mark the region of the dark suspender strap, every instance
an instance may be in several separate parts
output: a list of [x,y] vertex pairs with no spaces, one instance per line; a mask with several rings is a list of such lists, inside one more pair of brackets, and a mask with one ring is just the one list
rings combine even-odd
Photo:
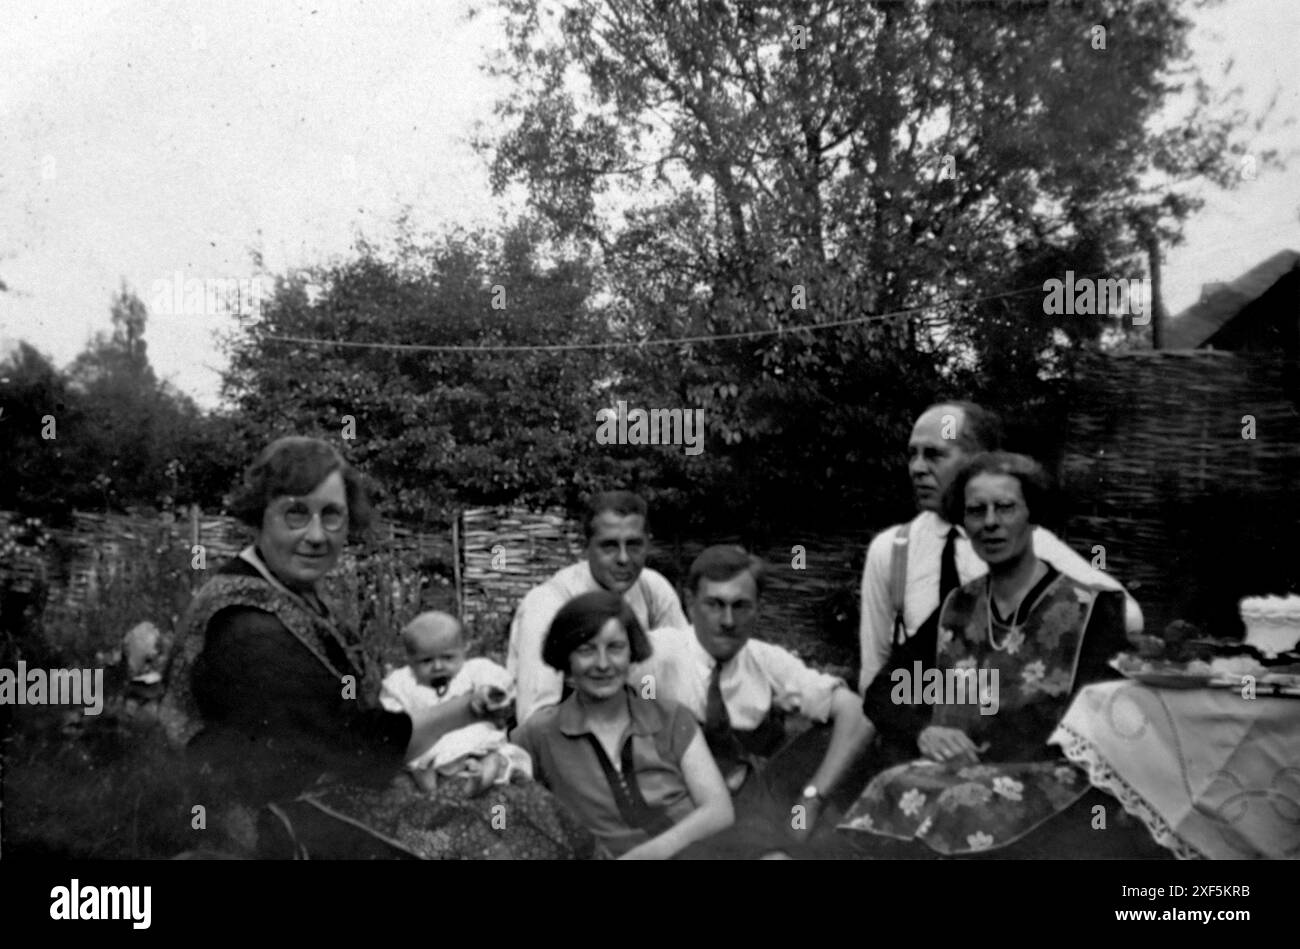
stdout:
[[894,647],[902,646],[908,638],[904,616],[904,610],[910,522],[897,526],[891,550],[890,591],[890,601],[895,611],[892,634],[892,643]]
[[615,770],[598,738],[589,732],[586,736],[592,747],[610,788],[621,817],[628,825],[645,831],[652,836],[657,836],[672,827],[674,823],[662,808],[652,807],[645,801],[636,780],[632,749],[632,736],[628,736],[624,743],[621,754],[622,774]]

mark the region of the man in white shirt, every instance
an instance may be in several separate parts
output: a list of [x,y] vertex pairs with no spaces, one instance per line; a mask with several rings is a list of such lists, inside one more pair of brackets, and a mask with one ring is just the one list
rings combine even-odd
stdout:
[[[687,629],[654,629],[649,635],[653,651],[651,658],[629,673],[629,682],[643,690],[652,687],[654,697],[684,704],[701,724],[712,751],[736,799],[738,825],[744,823],[747,810],[765,812],[754,817],[796,831],[796,839],[812,831],[830,795],[851,800],[866,777],[852,772],[873,736],[857,695],[840,678],[815,671],[780,646],[752,638],[759,612],[763,582],[763,562],[735,546],[714,546],[703,551],[690,568],[686,596],[692,626]],[[811,729],[787,744],[783,713],[798,713],[825,727]],[[769,833],[758,849],[781,845],[784,837]]]
[[587,539],[587,560],[562,569],[523,596],[512,621],[507,656],[507,669],[516,681],[516,718],[521,724],[540,707],[559,704],[563,691],[563,677],[542,660],[542,645],[551,623],[559,609],[574,596],[603,589],[621,593],[645,629],[661,626],[686,628],[688,624],[675,591],[664,575],[644,566],[648,550],[647,507],[643,499],[625,490],[599,494],[590,501],[585,527]]
[[[949,591],[987,573],[987,565],[975,554],[962,527],[948,524],[940,514],[944,491],[964,462],[976,453],[1000,449],[1001,427],[997,415],[971,402],[954,401],[931,406],[916,421],[908,445],[910,475],[919,513],[907,526],[904,545],[897,525],[880,532],[869,545],[862,581],[860,632],[861,665],[858,685],[869,716],[880,725],[879,714],[906,714],[906,710],[888,708],[880,687],[888,688],[890,666],[910,667],[912,659],[934,662],[939,607]],[[1069,577],[1109,589],[1122,589],[1119,583],[1084,560],[1048,530],[1038,525],[1031,536],[1035,554]],[[891,588],[895,545],[904,546],[905,565],[901,617]],[[1136,602],[1126,594],[1126,628],[1132,638],[1142,632],[1142,614]]]

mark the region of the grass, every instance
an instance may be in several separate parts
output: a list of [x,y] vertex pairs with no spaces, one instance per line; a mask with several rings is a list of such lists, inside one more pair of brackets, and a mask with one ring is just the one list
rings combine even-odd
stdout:
[[170,748],[155,723],[126,715],[117,701],[99,716],[83,716],[81,711],[47,707],[16,707],[4,743],[4,857],[11,859],[132,859],[167,858],[202,844],[190,826],[191,797],[185,783],[182,757]]

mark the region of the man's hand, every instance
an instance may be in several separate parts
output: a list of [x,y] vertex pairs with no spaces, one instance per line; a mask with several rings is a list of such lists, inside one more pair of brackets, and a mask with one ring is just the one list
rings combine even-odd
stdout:
[[925,757],[944,764],[958,764],[973,765],[979,763],[978,750],[972,740],[960,729],[941,726],[927,726],[918,737],[918,748]]

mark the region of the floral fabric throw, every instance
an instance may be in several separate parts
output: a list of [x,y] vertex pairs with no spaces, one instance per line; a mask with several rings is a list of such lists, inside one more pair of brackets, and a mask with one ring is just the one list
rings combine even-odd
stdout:
[[[945,604],[940,623],[936,664],[939,673],[928,675],[937,696],[930,724],[961,729],[982,749],[978,765],[950,765],[923,759],[892,767],[875,777],[839,825],[842,829],[864,831],[898,839],[918,839],[941,854],[953,855],[993,849],[1013,843],[1079,799],[1089,789],[1085,776],[1045,743],[1066,710],[1073,689],[1083,638],[1097,594],[1092,589],[1060,575],[1034,601],[1022,626],[1006,626],[991,620],[984,577],[956,591]],[[920,692],[900,680],[896,700],[914,700]],[[967,702],[950,686],[959,676],[967,678]]]

